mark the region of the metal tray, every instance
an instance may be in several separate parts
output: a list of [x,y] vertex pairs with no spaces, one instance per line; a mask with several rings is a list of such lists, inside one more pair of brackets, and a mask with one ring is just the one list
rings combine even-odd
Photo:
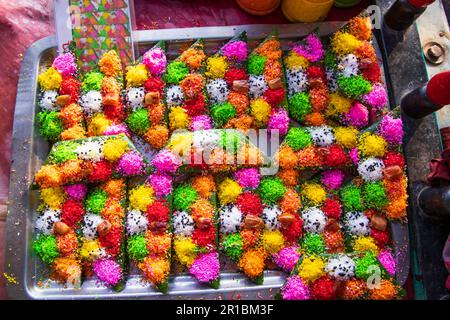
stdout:
[[[286,279],[286,275],[278,271],[266,271],[264,285],[251,284],[242,274],[225,271],[221,273],[221,287],[216,290],[200,285],[188,275],[172,275],[169,282],[169,292],[165,295],[155,291],[148,285],[143,284],[139,275],[132,271],[124,291],[116,293],[111,290],[97,285],[94,280],[86,280],[80,289],[68,289],[52,282],[41,283],[41,264],[31,252],[30,244],[33,236],[33,228],[34,214],[38,204],[38,192],[30,189],[34,174],[41,165],[51,147],[38,135],[35,124],[37,89],[37,77],[39,69],[51,63],[56,51],[56,37],[53,35],[37,41],[27,49],[21,67],[16,102],[13,132],[11,176],[7,222],[7,230],[5,264],[5,273],[18,281],[6,283],[9,297],[15,299],[88,299],[99,298],[134,299],[138,298],[159,299],[271,299]],[[327,22],[325,23],[264,25],[250,25],[138,31],[135,33],[139,51],[144,51],[160,40],[167,40],[169,58],[175,57],[179,48],[194,39],[199,38],[205,39],[205,46],[208,54],[212,52],[227,40],[245,30],[248,35],[250,46],[255,47],[256,43],[270,33],[273,29],[277,29],[284,45],[317,29],[320,34],[326,36],[337,30],[344,22]],[[408,276],[409,260],[408,230],[406,224],[392,223],[391,230],[395,245],[394,251],[397,262],[397,279],[402,285]],[[374,39],[377,53],[381,58],[379,47]]]

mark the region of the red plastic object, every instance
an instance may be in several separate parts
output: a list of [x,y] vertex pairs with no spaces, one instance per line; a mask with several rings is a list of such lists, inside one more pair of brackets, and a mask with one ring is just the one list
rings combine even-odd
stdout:
[[435,1],[436,0],[408,0],[409,3],[414,6],[418,8],[423,7],[425,7],[429,5]]
[[441,106],[445,105],[450,104],[450,70],[434,75],[429,81],[427,85],[426,93],[429,99],[434,103]]

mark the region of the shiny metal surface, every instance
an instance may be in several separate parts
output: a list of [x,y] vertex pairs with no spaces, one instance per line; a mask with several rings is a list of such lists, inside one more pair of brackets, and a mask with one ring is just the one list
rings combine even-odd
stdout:
[[[33,176],[45,158],[49,150],[49,145],[37,134],[35,123],[37,90],[36,81],[39,69],[52,61],[56,48],[56,36],[50,36],[36,42],[27,49],[21,67],[16,103],[13,133],[11,178],[8,209],[5,269],[6,274],[18,282],[10,281],[7,284],[8,295],[14,299],[92,299],[97,298],[122,299],[271,299],[284,282],[286,277],[281,271],[266,271],[264,284],[259,286],[252,284],[241,274],[226,271],[221,273],[221,288],[216,290],[200,285],[189,276],[181,274],[171,276],[169,284],[169,293],[165,295],[155,291],[148,285],[142,284],[137,272],[131,271],[125,290],[117,293],[97,285],[94,280],[86,280],[79,290],[61,288],[59,284],[43,280],[41,264],[31,252],[30,244],[33,236],[33,216],[38,204],[38,192],[30,189]],[[136,31],[136,40],[142,52],[160,40],[167,40],[169,58],[174,58],[180,47],[196,37],[205,39],[207,54],[211,52],[216,49],[226,40],[246,29],[251,46],[255,46],[256,40],[260,40],[276,28],[284,46],[290,41],[305,35],[317,28],[321,35],[326,35],[335,31],[343,22],[328,23],[273,25],[252,25]],[[397,224],[393,229],[393,237],[396,241],[395,246],[396,257],[398,261],[398,279],[400,283],[404,282],[408,273],[409,264],[407,224]]]

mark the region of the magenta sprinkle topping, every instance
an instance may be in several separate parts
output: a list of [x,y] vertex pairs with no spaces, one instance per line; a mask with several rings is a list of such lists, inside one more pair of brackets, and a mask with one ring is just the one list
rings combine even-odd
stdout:
[[64,190],[70,198],[79,201],[83,200],[87,192],[87,188],[85,184],[80,184],[82,183],[78,184],[64,186]]
[[277,253],[272,256],[276,264],[282,269],[286,272],[289,273],[293,270],[298,261],[300,257],[297,246],[290,246],[282,249]]
[[287,134],[289,126],[289,118],[288,114],[286,110],[282,108],[279,108],[278,110],[273,113],[272,114],[269,119],[268,128],[268,129],[273,130],[277,129],[278,131],[279,129],[279,135],[283,136]]
[[52,66],[61,73],[62,76],[65,77],[74,75],[76,72],[77,64],[76,66],[75,58],[73,54],[69,52],[69,53],[62,54],[56,57],[53,62]]
[[149,180],[150,180],[150,184],[158,197],[163,197],[169,195],[172,191],[172,179],[169,175],[165,174],[153,173],[155,174],[150,175]]
[[151,165],[153,165],[156,169],[158,171],[162,173],[175,173],[178,168],[179,168],[181,164],[181,160],[179,157],[168,150],[165,149],[158,152],[155,157],[151,160]]
[[105,284],[109,286],[113,286],[117,284],[121,280],[122,276],[122,272],[121,268],[118,263],[111,259],[99,259],[94,262],[93,267],[94,272],[99,280]]
[[158,76],[163,73],[164,69],[165,71],[167,60],[166,62],[166,57],[163,50],[162,49],[157,47],[149,50],[145,53],[144,54],[143,59],[143,63],[148,69],[153,76]]
[[194,131],[201,130],[208,130],[213,128],[212,123],[212,121],[210,117],[206,115],[198,115],[200,116],[196,116],[192,117],[190,126],[190,130]]
[[225,56],[229,59],[235,60],[239,62],[243,61],[247,58],[248,52],[248,48],[246,42],[242,41],[236,41],[229,43],[225,44],[222,48],[222,52],[224,56]]
[[396,269],[396,262],[392,255],[390,251],[385,250],[381,252],[380,252],[377,257],[379,261],[386,270],[391,276],[394,276]]
[[130,151],[126,153],[122,155],[123,156],[119,159],[118,168],[118,172],[120,172],[125,176],[131,176],[138,175],[143,173],[144,163],[143,159],[142,158],[138,153],[133,151]]
[[329,170],[322,173],[322,178],[321,180],[325,187],[332,190],[336,190],[340,188],[344,179],[344,174],[341,170],[337,169],[335,170]]
[[381,120],[379,131],[382,137],[389,143],[394,145],[398,145],[402,143],[403,133],[403,126],[401,118],[394,119],[391,115],[387,115]]
[[214,252],[206,254],[201,254],[192,264],[189,268],[189,272],[200,282],[207,283],[215,280],[218,278],[220,269],[219,261],[217,252]]
[[320,40],[316,35],[312,34],[311,34],[306,37],[306,45],[300,45],[300,44],[293,47],[294,52],[295,52],[299,55],[304,57],[310,61],[312,62],[316,62],[320,60],[324,57],[324,50],[322,44]]
[[295,275],[288,278],[285,284],[281,290],[282,298],[285,300],[309,300],[310,298],[310,294],[308,286],[307,286],[299,276]]
[[246,188],[254,189],[258,188],[260,181],[260,174],[258,169],[256,168],[247,168],[245,169],[241,169],[235,172],[234,176],[238,183],[241,187]]
[[366,107],[360,103],[356,101],[345,116],[345,118],[346,122],[352,126],[359,128],[366,126],[368,123],[369,117],[369,113]]

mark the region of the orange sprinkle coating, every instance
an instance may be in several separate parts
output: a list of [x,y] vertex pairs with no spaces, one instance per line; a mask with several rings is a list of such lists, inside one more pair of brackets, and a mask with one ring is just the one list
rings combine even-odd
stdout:
[[276,60],[281,58],[282,53],[280,43],[278,39],[270,39],[261,44],[258,48],[255,49],[255,52],[260,55],[265,57],[270,60]]
[[377,62],[377,58],[374,47],[368,42],[364,41],[365,42],[362,42],[360,46],[355,49],[354,54],[360,59],[368,59],[372,62],[375,63]]
[[242,114],[242,115],[236,118],[233,118],[228,121],[224,127],[226,129],[233,129],[233,128],[241,131],[245,134],[252,126],[254,118],[251,116],[246,114]]
[[328,91],[326,88],[322,87],[317,87],[319,88],[312,88],[310,91],[310,100],[314,111],[318,112],[322,112],[327,108],[328,104]]
[[81,280],[81,268],[77,260],[73,258],[69,258],[63,257],[65,258],[58,258],[54,261],[52,270],[54,271],[53,277],[60,281],[65,282],[69,280],[73,280],[72,284],[76,284],[74,283]]
[[241,234],[243,242],[243,250],[247,250],[256,246],[259,240],[260,235],[260,231],[259,230],[245,229],[241,231]]
[[338,231],[331,231],[327,230],[324,234],[325,242],[327,248],[330,253],[344,252],[344,241],[343,237],[342,232]]
[[386,216],[390,219],[400,219],[405,217],[406,215],[407,201],[407,197],[405,194],[404,196],[391,200],[389,204],[386,209]]
[[261,152],[258,148],[247,143],[240,147],[237,153],[237,163],[240,164],[251,165],[255,165],[263,163],[263,160]]
[[61,133],[61,140],[70,140],[81,139],[86,137],[86,132],[84,128],[79,124],[77,124],[65,130]]
[[263,273],[265,265],[265,261],[266,253],[261,249],[251,249],[245,252],[244,252],[238,264],[239,268],[241,268],[246,275],[251,278],[257,278]]
[[322,113],[320,112],[313,112],[305,116],[305,121],[306,125],[313,126],[320,126],[325,124],[326,122],[326,121]]
[[192,180],[192,186],[198,193],[201,197],[205,198],[209,198],[216,189],[213,176],[211,175],[201,175],[194,177]]
[[103,190],[107,193],[108,197],[116,198],[120,198],[124,193],[125,187],[125,180],[123,179],[111,179],[106,182],[102,185]]
[[105,95],[111,95],[120,94],[121,89],[120,85],[115,77],[105,77],[103,78],[102,87],[102,93]]
[[101,213],[102,218],[109,221],[113,227],[122,227],[123,221],[125,214],[124,210],[120,203],[116,199],[112,198],[111,198],[109,199],[108,199]]
[[202,65],[206,58],[206,55],[204,54],[203,47],[202,45],[199,45],[195,48],[190,48],[186,50],[181,54],[180,59],[182,61],[190,68],[195,70],[199,69]]
[[58,249],[62,257],[67,257],[75,253],[78,248],[78,242],[76,233],[72,230],[69,231],[69,232],[63,235],[58,235],[57,238],[57,243]]
[[291,187],[293,187],[297,185],[299,180],[299,172],[295,169],[286,169],[282,168],[284,169],[279,170],[277,174],[278,178],[279,176],[283,182],[284,185]]
[[247,96],[247,95],[241,93],[235,92],[230,92],[227,97],[227,99],[235,109],[238,115],[242,115],[247,111],[249,104],[249,100]]
[[149,252],[150,255],[166,255],[169,251],[171,247],[171,234],[167,232],[160,234],[152,233],[151,231],[147,231],[145,235],[146,239],[147,248]]
[[370,299],[375,300],[390,300],[394,299],[397,294],[397,289],[395,285],[390,281],[385,279],[381,279],[380,286],[381,287],[370,290]]
[[150,123],[154,125],[158,124],[162,124],[162,123],[164,120],[165,107],[164,104],[160,103],[161,104],[152,105],[148,107],[149,113],[149,117]]
[[85,171],[83,167],[83,163],[84,161],[80,159],[74,159],[65,162],[61,164],[60,169],[63,180],[66,183],[73,183],[81,181],[85,176]]
[[112,50],[109,51],[105,53],[104,53],[100,60],[98,64],[102,73],[103,73],[108,77],[113,77],[118,75],[122,72],[122,68],[120,59],[116,51]]
[[40,188],[44,188],[55,187],[61,185],[62,181],[63,181],[61,172],[58,165],[43,165],[38,171],[35,175],[35,180],[37,184],[38,184]]
[[277,60],[270,60],[266,62],[264,69],[264,76],[266,81],[269,82],[272,80],[283,77],[282,76],[282,67],[279,61]]
[[70,103],[72,104],[67,105],[62,108],[61,109],[59,113],[59,117],[63,123],[63,124],[66,128],[75,126],[76,125],[82,122],[83,116],[82,108],[78,105],[74,103]]
[[166,145],[168,141],[169,135],[169,131],[167,127],[162,125],[156,125],[150,128],[149,128],[147,132],[145,133],[143,137],[145,141],[149,143],[154,149],[160,149]]
[[142,271],[146,279],[150,282],[156,285],[162,284],[167,278],[169,274],[170,268],[170,264],[169,260],[164,258],[158,257],[149,257],[144,258],[144,261],[138,264],[139,269]]
[[213,207],[208,200],[204,199],[199,199],[196,201],[190,206],[191,212],[192,217],[194,221],[198,221],[198,219],[202,217],[205,218],[212,218],[213,216],[214,209]]
[[290,169],[295,168],[298,164],[298,159],[297,155],[294,150],[290,147],[286,145],[282,145],[284,146],[281,146],[277,154],[276,158],[278,161],[280,167],[284,169]]
[[362,280],[360,280],[353,279],[346,282],[342,294],[342,298],[346,300],[355,300],[361,298],[365,293],[367,289],[366,286],[365,282]]
[[296,215],[301,206],[301,201],[299,196],[293,189],[289,188],[285,193],[283,197],[280,202],[280,206],[283,213],[287,213],[291,214]]
[[193,73],[194,74],[189,74],[180,82],[180,86],[183,92],[187,99],[194,99],[202,91],[205,81],[202,75]]
[[369,17],[363,17],[359,16],[354,18],[349,21],[349,23],[350,33],[360,40],[370,41],[372,35],[371,32],[371,21]]
[[313,146],[309,146],[304,149],[298,151],[297,154],[298,162],[300,167],[313,167],[320,166],[322,163],[322,159],[317,149]]

